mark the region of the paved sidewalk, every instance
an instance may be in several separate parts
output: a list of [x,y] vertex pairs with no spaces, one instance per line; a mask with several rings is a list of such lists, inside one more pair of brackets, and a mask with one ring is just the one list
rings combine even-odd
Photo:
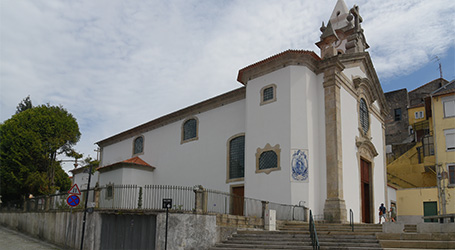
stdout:
[[27,250],[31,249],[36,250],[60,250],[61,248],[51,244],[31,237],[16,231],[0,226],[0,249],[5,250]]

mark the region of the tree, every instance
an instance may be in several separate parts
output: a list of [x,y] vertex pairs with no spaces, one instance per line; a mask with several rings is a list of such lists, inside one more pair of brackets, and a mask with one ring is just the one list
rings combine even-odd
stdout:
[[[7,200],[18,199],[23,196],[55,193],[57,189],[64,190],[69,189],[70,181],[67,174],[62,169],[60,163],[56,161],[57,154],[70,153],[72,148],[79,140],[81,135],[79,129],[76,119],[62,107],[52,106],[48,104],[35,107],[28,108],[17,113],[0,125],[0,162],[1,166],[0,170],[2,199]],[[19,104],[18,108],[28,106]],[[22,102],[26,103],[27,98]]]
[[20,112],[24,111],[33,107],[30,97],[31,96],[27,96],[27,97],[23,99],[21,103],[19,103],[16,109],[16,114],[20,113]]

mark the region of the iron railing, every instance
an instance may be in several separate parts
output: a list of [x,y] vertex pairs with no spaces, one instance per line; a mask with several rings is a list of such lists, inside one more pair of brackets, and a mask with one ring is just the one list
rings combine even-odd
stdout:
[[136,185],[107,185],[104,187],[100,188],[99,193],[100,198],[98,207],[105,209],[137,209],[139,201],[139,187]]
[[[205,189],[201,186],[189,187],[165,185],[146,185],[142,187],[137,185],[107,185],[94,188],[88,191],[88,201],[89,207],[94,207],[100,209],[151,210],[164,211],[162,204],[162,199],[172,199],[174,204],[170,210],[188,212],[197,212],[217,214],[227,214],[263,218],[265,210],[270,209],[276,211],[276,220],[287,220],[308,221],[308,209],[300,205],[291,205],[276,203],[235,195],[230,193],[207,189]],[[82,209],[87,197],[87,190],[82,190],[81,192],[79,205],[71,208],[67,203],[68,193],[64,192],[58,194],[36,197],[15,202],[10,202],[2,204],[2,211],[38,211]]]
[[315,250],[319,250],[320,248],[320,247],[319,243],[316,229],[312,213],[311,209],[310,212],[310,216],[309,221],[310,219],[309,226],[309,230],[310,236],[312,243],[313,249]]
[[350,224],[352,231],[353,233],[354,231],[354,215],[352,209],[350,209]]
[[194,211],[195,207],[195,195],[193,187],[188,187],[165,185],[145,185],[142,196],[143,201],[141,209],[154,210],[162,210],[162,200],[167,198],[173,199],[173,205],[172,209],[182,211]]
[[305,214],[307,208],[303,206],[289,205],[270,202],[236,195],[224,192],[207,189],[203,191],[205,192],[207,199],[207,212],[211,213],[228,214],[255,217],[261,218],[263,215],[264,206],[268,206],[268,209],[276,210],[276,220],[285,220],[292,221],[290,220],[306,221],[307,217]]

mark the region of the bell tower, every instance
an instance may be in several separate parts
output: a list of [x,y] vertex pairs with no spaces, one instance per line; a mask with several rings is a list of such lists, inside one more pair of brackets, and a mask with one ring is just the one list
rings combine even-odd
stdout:
[[363,20],[359,13],[359,7],[355,5],[349,10],[344,1],[345,0],[338,0],[336,5],[326,26],[325,27],[324,21],[320,29],[322,33],[320,37],[320,41],[315,44],[321,49],[321,57],[323,59],[335,56],[339,54],[344,54],[362,52],[369,48],[369,46],[366,41],[361,24]]

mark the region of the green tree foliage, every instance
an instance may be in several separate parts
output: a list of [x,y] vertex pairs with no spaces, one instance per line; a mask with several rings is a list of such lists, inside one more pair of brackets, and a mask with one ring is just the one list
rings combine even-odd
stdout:
[[81,135],[75,118],[62,107],[50,106],[49,104],[25,109],[17,113],[0,125],[0,162],[1,166],[0,171],[2,200],[7,200],[18,199],[29,194],[37,195],[54,193],[56,189],[65,190],[70,188],[71,181],[61,167],[60,163],[56,161],[56,155],[63,153],[68,153],[72,151],[72,147],[79,141]]
[[23,99],[21,103],[19,103],[16,109],[16,114],[20,113],[20,112],[24,111],[33,107],[30,97],[31,96],[27,96],[27,97]]

